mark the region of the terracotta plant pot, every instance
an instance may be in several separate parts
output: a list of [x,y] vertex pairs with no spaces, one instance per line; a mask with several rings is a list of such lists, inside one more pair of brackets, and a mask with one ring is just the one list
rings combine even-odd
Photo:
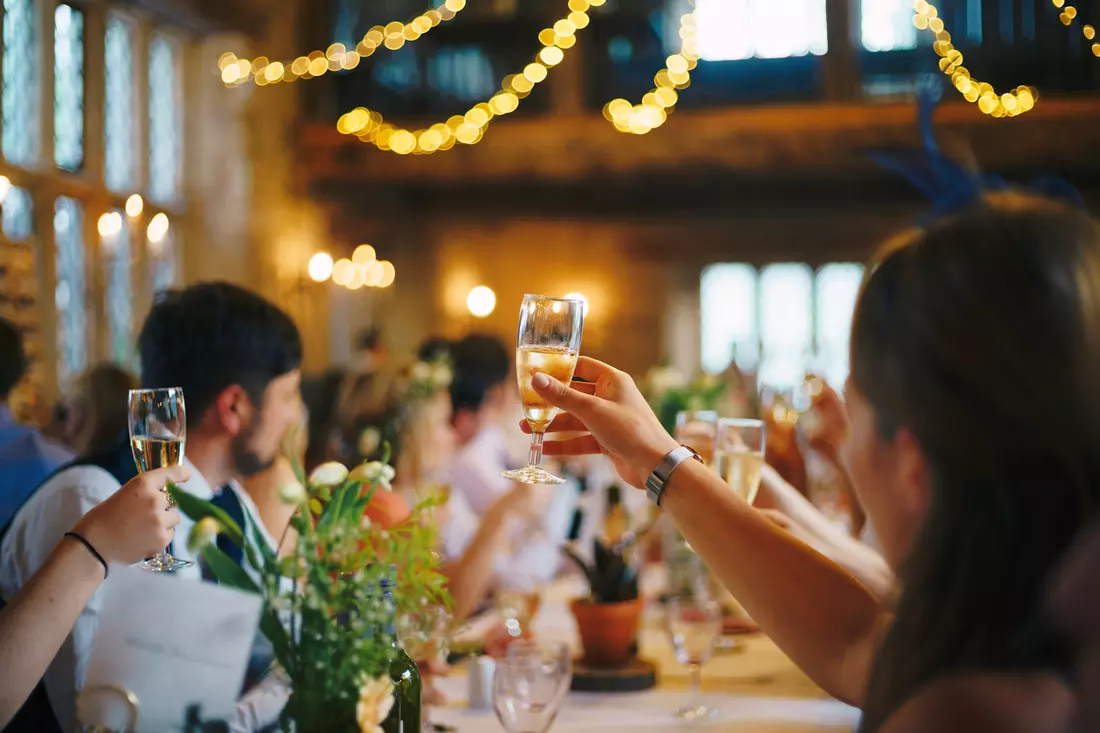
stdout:
[[611,604],[596,604],[587,599],[577,599],[572,602],[571,609],[576,621],[584,652],[583,664],[595,668],[620,668],[626,666],[636,654],[636,645],[639,625],[643,604],[641,599]]

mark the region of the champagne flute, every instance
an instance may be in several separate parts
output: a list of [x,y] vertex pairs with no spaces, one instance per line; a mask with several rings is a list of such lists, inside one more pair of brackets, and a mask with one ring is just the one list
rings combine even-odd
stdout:
[[697,411],[687,410],[677,413],[675,438],[680,443],[689,446],[697,452],[707,466],[713,469],[715,444],[719,417],[716,411]]
[[760,484],[765,452],[765,426],[761,420],[735,419],[725,418],[718,420],[716,437],[715,464],[718,473],[740,497],[750,504],[754,501]]
[[[185,406],[183,389],[176,387],[170,388],[130,390],[129,395],[129,430],[130,442],[136,466],[140,473],[183,463],[186,434]],[[168,572],[192,566],[193,562],[175,559],[168,549],[147,560],[140,566],[149,571]],[[169,495],[169,506],[175,506],[174,502]]]
[[530,294],[525,296],[521,307],[517,343],[517,375],[524,414],[532,433],[529,465],[521,469],[502,472],[500,476],[520,483],[563,485],[566,481],[540,468],[545,431],[559,411],[535,392],[532,385],[532,379],[536,373],[544,373],[567,385],[571,382],[578,358],[583,328],[584,304],[581,300],[553,298]]
[[668,600],[665,609],[665,624],[677,661],[689,667],[692,692],[689,704],[675,711],[676,716],[685,720],[695,720],[713,717],[717,712],[701,703],[701,669],[710,660],[722,631],[722,611],[720,605],[713,597],[706,582],[699,578],[690,588]]

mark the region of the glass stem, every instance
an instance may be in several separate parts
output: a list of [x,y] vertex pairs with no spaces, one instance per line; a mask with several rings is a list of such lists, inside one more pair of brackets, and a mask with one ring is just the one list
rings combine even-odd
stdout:
[[689,664],[689,671],[691,683],[691,690],[690,709],[698,709],[701,705],[701,665],[695,663]]
[[531,443],[528,464],[529,466],[540,467],[543,453],[544,433],[533,433]]

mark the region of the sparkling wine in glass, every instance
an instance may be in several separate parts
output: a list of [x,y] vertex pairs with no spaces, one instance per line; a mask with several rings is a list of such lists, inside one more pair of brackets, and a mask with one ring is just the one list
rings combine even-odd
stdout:
[[522,483],[560,485],[566,481],[541,468],[544,433],[559,411],[536,393],[532,385],[532,378],[538,373],[546,374],[567,385],[571,382],[579,354],[583,327],[584,303],[579,300],[553,298],[536,295],[526,295],[521,308],[517,344],[517,375],[524,414],[533,434],[528,466],[521,469],[502,472],[502,477]]
[[720,604],[714,599],[704,582],[694,583],[694,588],[668,600],[665,611],[666,629],[677,660],[688,667],[691,679],[692,692],[689,704],[675,711],[676,716],[685,720],[695,720],[713,717],[717,712],[701,703],[701,669],[710,660],[722,631],[722,612]]
[[[186,416],[183,389],[169,388],[130,390],[129,395],[129,430],[130,442],[136,466],[140,473],[179,464],[183,461],[186,436]],[[167,549],[141,564],[144,569],[157,572],[168,572],[192,566],[192,562],[175,559]],[[174,507],[174,503],[169,495],[169,505]]]
[[763,421],[744,419],[719,419],[717,428],[715,449],[715,468],[719,474],[742,499],[751,504],[755,499],[759,486],[765,458],[765,427]]

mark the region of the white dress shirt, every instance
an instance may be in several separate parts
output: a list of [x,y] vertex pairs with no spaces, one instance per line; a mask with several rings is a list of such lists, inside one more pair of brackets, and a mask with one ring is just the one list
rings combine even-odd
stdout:
[[[13,598],[39,568],[62,538],[90,509],[108,498],[121,487],[119,482],[104,469],[93,466],[75,466],[59,473],[38,489],[16,514],[0,549],[0,595],[7,599]],[[75,698],[84,681],[102,600],[101,593],[97,591],[84,609],[44,676],[49,699],[62,731],[76,730]],[[194,522],[183,515],[176,529],[173,552],[178,559],[194,561],[186,546]],[[199,498],[210,500],[214,493],[208,482],[194,466],[185,461],[191,472],[191,479],[179,487]],[[173,574],[185,580],[202,580],[197,565],[177,571]]]
[[470,509],[479,516],[483,516],[496,501],[514,486],[512,482],[500,476],[501,471],[515,467],[510,465],[508,446],[501,428],[495,424],[484,428],[471,440],[459,450],[452,460],[448,468],[449,479],[453,488],[462,492]]

